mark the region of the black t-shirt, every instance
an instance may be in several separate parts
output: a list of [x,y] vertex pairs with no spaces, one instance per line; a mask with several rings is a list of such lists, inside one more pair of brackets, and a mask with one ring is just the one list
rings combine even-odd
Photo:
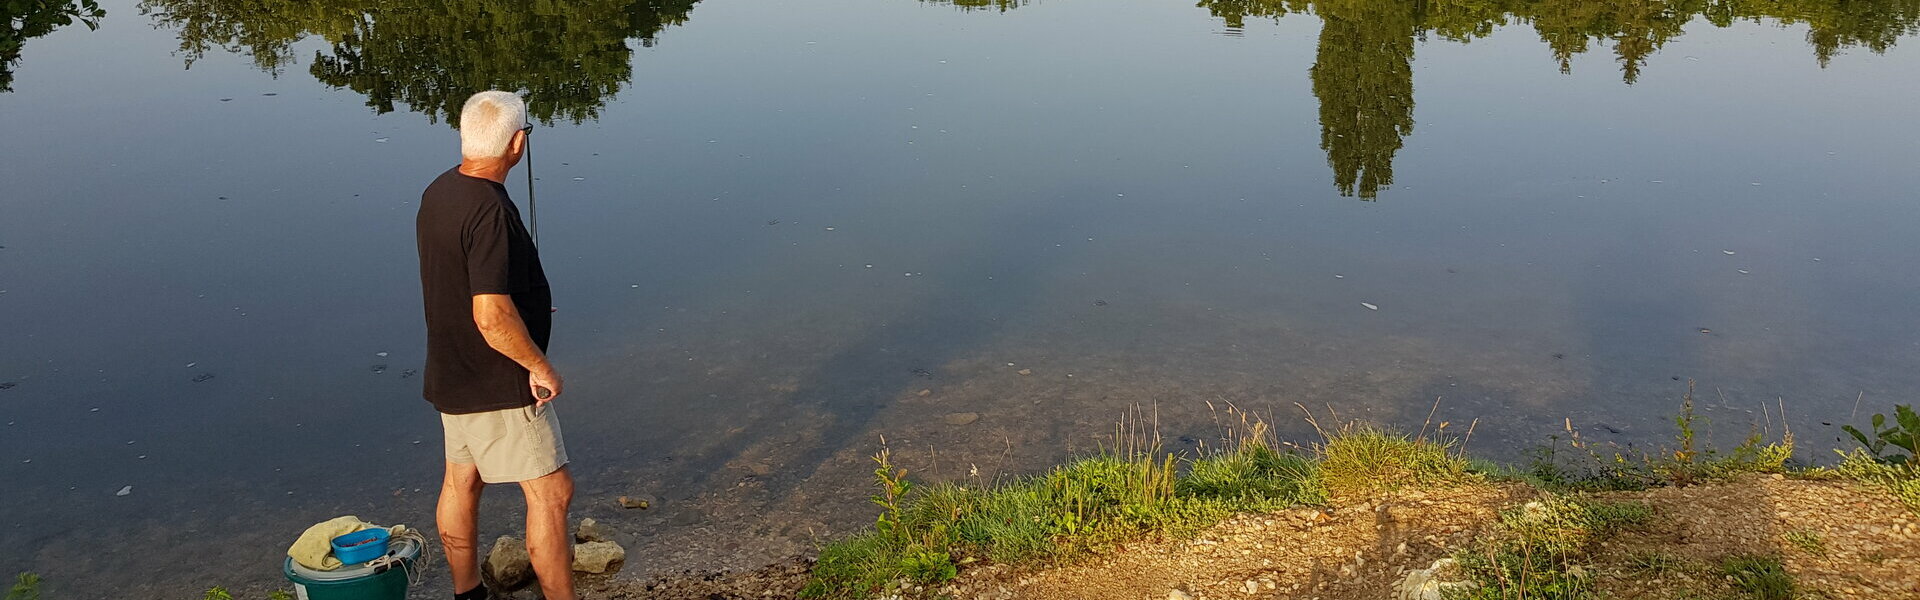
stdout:
[[517,209],[500,183],[459,173],[457,166],[440,175],[423,193],[416,224],[417,239],[428,339],[424,397],[442,413],[463,414],[522,407],[536,402],[528,387],[528,371],[490,346],[480,332],[472,314],[472,296],[482,294],[509,294],[533,340],[543,351],[547,348],[551,330],[551,295],[537,251]]

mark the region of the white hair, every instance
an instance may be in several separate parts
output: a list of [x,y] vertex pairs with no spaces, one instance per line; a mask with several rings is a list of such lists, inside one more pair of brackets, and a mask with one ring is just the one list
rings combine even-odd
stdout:
[[509,92],[493,90],[476,93],[465,102],[461,112],[459,128],[463,157],[477,159],[506,157],[509,145],[515,133],[527,125],[527,111],[525,103],[518,95]]

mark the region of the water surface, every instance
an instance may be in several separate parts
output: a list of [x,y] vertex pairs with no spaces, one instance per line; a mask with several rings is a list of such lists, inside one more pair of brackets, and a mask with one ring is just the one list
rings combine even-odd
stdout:
[[[1226,405],[1272,416],[1289,440],[1312,441],[1296,407],[1417,428],[1440,397],[1438,420],[1476,424],[1470,450],[1508,459],[1572,421],[1592,435],[1643,446],[1660,440],[1690,378],[1722,443],[1786,421],[1818,445],[1853,411],[1879,412],[1920,392],[1920,279],[1909,265],[1920,226],[1916,2],[1175,2],[1162,0],[483,2],[464,0],[107,0],[97,25],[19,26],[3,35],[0,158],[0,572],[40,571],[59,597],[188,597],[212,583],[259,589],[277,582],[277,556],[302,526],[340,514],[429,525],[440,456],[435,415],[418,397],[423,348],[411,224],[419,189],[458,158],[451,113],[476,88],[522,89],[533,99],[540,238],[558,305],[553,353],[571,385],[560,406],[582,490],[577,512],[610,523],[634,552],[629,573],[754,564],[870,522],[863,479],[881,437],[927,478],[1014,476],[1100,446],[1129,407],[1150,412],[1175,450],[1213,442]],[[516,531],[518,498],[504,486],[489,494],[484,537]],[[186,539],[219,541],[193,562],[166,559],[148,549]],[[624,493],[659,497],[657,510],[623,511],[610,500]]]

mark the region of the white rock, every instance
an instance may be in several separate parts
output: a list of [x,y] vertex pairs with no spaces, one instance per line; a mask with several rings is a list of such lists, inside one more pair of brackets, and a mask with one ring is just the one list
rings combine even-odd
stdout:
[[1390,598],[1394,600],[1441,600],[1453,595],[1455,590],[1470,590],[1477,586],[1472,581],[1464,581],[1455,560],[1451,558],[1442,558],[1434,562],[1429,568],[1410,571],[1401,581],[1396,584]]
[[1193,600],[1191,596],[1180,590],[1175,589],[1168,591],[1167,600]]

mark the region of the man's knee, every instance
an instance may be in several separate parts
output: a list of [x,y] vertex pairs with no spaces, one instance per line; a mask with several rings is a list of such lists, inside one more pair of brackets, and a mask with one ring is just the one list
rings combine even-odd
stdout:
[[542,477],[526,481],[521,484],[530,509],[539,508],[564,507],[569,506],[574,490],[574,483],[567,468],[563,467]]

